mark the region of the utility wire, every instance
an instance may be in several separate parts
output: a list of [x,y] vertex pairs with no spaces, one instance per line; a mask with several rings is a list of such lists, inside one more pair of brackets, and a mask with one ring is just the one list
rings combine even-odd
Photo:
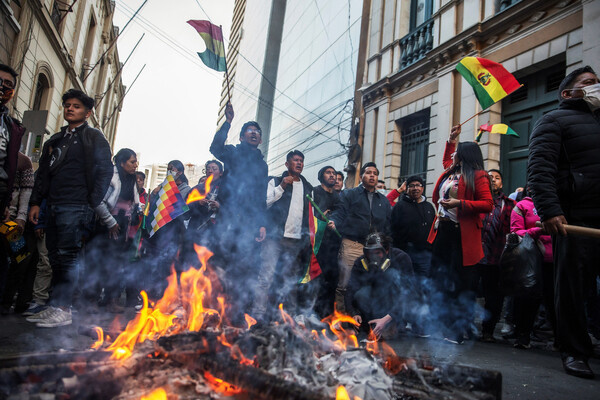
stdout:
[[[186,48],[170,37],[166,33],[144,18],[140,16],[133,21],[137,24],[140,25],[159,40],[171,48],[171,49],[208,72],[213,76],[221,78],[218,73],[204,67],[198,58],[192,56],[192,51]],[[238,82],[235,84],[240,88],[245,90],[247,96],[253,100],[258,100],[262,104],[295,121],[306,128],[314,130],[310,125],[302,121],[280,109],[274,106],[272,102],[268,102],[262,99],[248,88]],[[127,12],[133,12],[133,9],[128,10],[128,6],[121,3],[117,3],[125,9],[124,11],[119,9],[117,10],[124,13],[127,17]]]

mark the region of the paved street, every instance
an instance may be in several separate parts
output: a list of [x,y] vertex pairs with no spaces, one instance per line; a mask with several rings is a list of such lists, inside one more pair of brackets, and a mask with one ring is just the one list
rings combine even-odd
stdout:
[[[430,356],[434,362],[453,362],[501,372],[503,377],[503,399],[537,400],[542,399],[561,399],[594,400],[599,398],[600,388],[600,377],[590,381],[568,376],[563,371],[558,353],[542,348],[541,343],[529,350],[517,350],[507,343],[500,342],[492,344],[468,341],[462,346],[452,345],[437,339],[423,339],[408,337],[402,337],[390,342],[399,355],[418,356]],[[0,316],[0,358],[10,357],[39,352],[78,351],[89,349],[95,339],[87,327],[97,324],[108,330],[114,318],[113,314],[102,314],[88,315],[82,319],[78,314],[74,314],[74,325],[52,329],[37,328],[18,315]],[[590,365],[600,375],[600,359],[592,359]],[[133,316],[133,312],[118,317],[123,325]]]

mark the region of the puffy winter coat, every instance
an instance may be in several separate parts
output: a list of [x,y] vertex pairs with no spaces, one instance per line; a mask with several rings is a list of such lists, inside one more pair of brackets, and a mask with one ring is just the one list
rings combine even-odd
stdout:
[[516,204],[511,214],[510,231],[520,236],[527,234],[536,240],[540,240],[544,246],[544,262],[553,262],[552,244],[551,235],[542,235],[542,228],[535,226],[535,223],[540,220],[532,199],[526,196],[523,200]]
[[583,99],[563,99],[556,110],[551,111],[538,120],[533,130],[530,141],[528,167],[528,185],[537,210],[542,221],[564,214],[568,221],[572,218],[585,221],[600,219],[600,110],[593,113]]

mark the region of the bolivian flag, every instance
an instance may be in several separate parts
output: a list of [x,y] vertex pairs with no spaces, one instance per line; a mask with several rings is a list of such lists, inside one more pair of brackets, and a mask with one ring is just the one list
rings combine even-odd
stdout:
[[206,51],[197,54],[206,66],[217,71],[226,71],[226,66],[225,51],[222,31],[221,27],[204,20],[190,20],[186,22],[196,29],[206,44]]
[[304,276],[298,283],[307,283],[319,276],[322,272],[321,268],[317,260],[316,256],[319,250],[327,224],[314,216],[314,212],[312,204],[309,201],[308,207],[309,229],[311,249],[312,249],[309,262]]
[[520,137],[517,133],[505,124],[485,124],[480,126],[475,141],[479,142],[484,131],[485,132],[494,133],[506,135],[511,136]]
[[473,88],[477,99],[484,110],[521,87],[518,81],[500,64],[483,58],[475,57],[465,57],[457,64],[456,69],[467,81]]

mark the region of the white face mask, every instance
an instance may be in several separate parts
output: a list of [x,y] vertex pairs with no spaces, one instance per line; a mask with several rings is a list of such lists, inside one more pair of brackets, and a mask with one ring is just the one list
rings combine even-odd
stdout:
[[383,189],[377,189],[377,191],[381,194],[385,196],[387,195],[387,190]]
[[169,175],[173,177],[175,180],[177,172],[178,171],[172,170],[168,170],[167,173],[167,175]]
[[590,107],[592,111],[594,111],[600,108],[600,83],[595,84],[583,87],[582,89],[584,93],[584,97],[583,99],[587,102]]

